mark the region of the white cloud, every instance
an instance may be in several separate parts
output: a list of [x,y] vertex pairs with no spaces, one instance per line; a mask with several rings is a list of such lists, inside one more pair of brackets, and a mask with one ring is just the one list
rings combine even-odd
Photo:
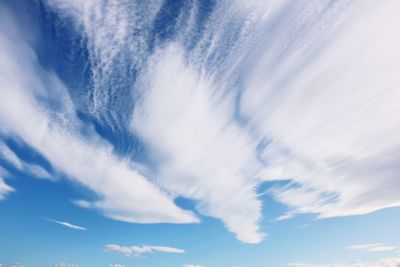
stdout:
[[[350,6],[333,5],[321,17],[321,10],[325,4],[306,3],[310,14],[294,19],[289,12],[276,27],[274,34],[265,38],[264,43],[272,43],[257,60],[258,65],[249,77],[241,102],[241,109],[256,131],[270,141],[262,156],[267,165],[261,176],[267,181],[287,180],[293,183],[269,191],[277,200],[286,204],[291,208],[291,213],[315,213],[320,218],[364,214],[384,208],[400,206],[399,160],[398,148],[400,144],[400,118],[394,114],[400,113],[400,90],[398,90],[400,64],[399,59],[400,29],[386,26],[400,23],[396,11],[399,7],[399,1],[386,1],[385,3],[365,2],[355,3]],[[300,27],[306,27],[308,31],[302,31]]]
[[2,158],[14,166],[18,169],[22,169],[23,168],[23,164],[19,158],[8,146],[3,143],[0,143],[0,157]]
[[146,245],[140,246],[122,246],[114,244],[107,244],[104,248],[105,251],[110,252],[117,252],[122,254],[126,256],[139,256],[145,253],[157,252],[170,253],[184,253],[185,251],[181,249],[171,247],[161,246],[150,246]]
[[[223,12],[218,8],[208,25],[206,36],[189,57],[178,42],[157,50],[150,59],[136,86],[142,93],[133,113],[132,128],[152,149],[158,164],[157,181],[170,194],[197,200],[197,209],[200,213],[220,219],[243,242],[258,243],[265,237],[259,228],[261,205],[254,191],[261,181],[291,180],[295,186],[279,187],[269,191],[277,200],[286,204],[291,208],[290,216],[300,213],[315,213],[320,217],[326,217],[364,214],[378,209],[400,205],[398,178],[399,155],[395,148],[399,145],[400,122],[392,115],[398,113],[399,94],[396,88],[399,63],[393,59],[398,55],[397,29],[384,26],[397,24],[396,1],[388,1],[383,4],[361,3],[357,5],[318,3],[313,2],[297,3],[277,15],[281,18],[271,26],[269,20],[261,20],[262,27],[245,26],[226,58],[219,60],[218,53],[226,55],[226,48],[221,40],[225,32]],[[125,16],[118,16],[107,30],[102,23],[112,12],[101,13],[96,1],[77,9],[74,1],[69,9],[58,3],[55,7],[64,14],[71,13],[82,24],[91,43],[101,53],[92,55],[108,73],[118,55],[106,45],[105,38],[117,24],[124,30],[112,39],[113,47],[124,49],[128,40],[126,31],[130,24]],[[255,46],[246,47],[245,37],[249,31],[263,36],[261,29],[268,32],[260,41],[264,44],[255,54],[254,68],[240,69],[243,73],[235,73],[236,68]],[[269,143],[260,156],[267,167],[260,173],[258,143],[266,139]],[[230,82],[236,76],[243,76],[243,89],[234,88]],[[265,1],[276,13],[282,5],[280,1]],[[248,123],[240,123],[235,116],[237,107]],[[240,102],[236,101],[236,90],[242,90]],[[143,53],[130,53],[138,56],[135,63],[143,59]],[[251,26],[254,18],[249,16],[246,21]],[[100,95],[97,104],[101,105],[103,99]],[[89,21],[90,13],[96,19]],[[213,44],[207,47],[208,40]]]
[[375,244],[364,244],[352,245],[348,247],[348,249],[353,250],[362,250],[370,252],[377,252],[392,251],[397,249],[396,247],[392,246],[383,245],[378,243],[373,243]]
[[322,264],[318,264],[300,263],[302,262],[294,263],[289,263],[288,266],[295,267],[396,267],[400,266],[400,258],[396,257],[397,258],[388,258],[382,259],[375,261],[358,261],[351,263],[340,263]]
[[[93,101],[91,108],[92,114],[99,117],[107,117],[107,114],[115,111],[107,106],[108,102],[107,98],[108,94],[113,93],[121,94],[121,90],[113,91],[115,88],[119,88],[120,79],[114,84],[113,74],[117,73],[120,67],[129,61],[129,66],[123,66],[128,68],[142,63],[148,53],[148,46],[149,30],[162,4],[162,1],[148,1],[145,9],[141,7],[141,3],[133,1],[121,3],[119,0],[112,0],[107,2],[107,8],[103,9],[104,1],[100,0],[79,1],[79,0],[47,0],[44,2],[62,17],[73,18],[74,26],[79,29],[87,41],[87,48],[92,66],[93,94]],[[126,80],[131,77],[125,77]]]
[[14,189],[10,186],[5,183],[4,179],[0,177],[0,200],[3,200],[6,196],[8,194],[15,191],[15,189]]
[[24,170],[26,171],[35,177],[41,179],[51,180],[54,181],[56,180],[56,176],[55,176],[52,174],[51,174],[45,169],[39,165],[29,164],[24,164]]
[[9,175],[8,171],[1,166],[0,167],[0,176],[4,176],[2,177],[7,176]]
[[0,143],[0,157],[1,157],[16,168],[20,170],[28,173],[32,175],[37,178],[51,180],[55,180],[55,177],[42,167],[38,165],[28,163],[23,161],[16,155],[14,151],[9,148],[8,146],[3,143]]
[[141,85],[143,92],[142,100],[136,107],[133,118],[133,129],[153,148],[154,152],[167,160],[160,162],[159,182],[169,191],[177,195],[198,200],[197,208],[201,213],[221,219],[230,231],[234,232],[240,240],[252,243],[261,241],[264,235],[258,232],[258,224],[260,217],[261,204],[255,192],[255,180],[251,181],[248,177],[257,165],[255,154],[256,145],[249,135],[242,131],[237,123],[232,120],[233,111],[231,106],[217,95],[213,95],[214,87],[211,81],[198,75],[194,67],[186,64],[183,57],[183,52],[179,47],[172,45],[154,56],[149,66],[149,70],[142,78],[144,83],[150,83]]
[[194,264],[186,264],[181,267],[204,267],[202,265]]
[[284,6],[287,1],[283,0],[250,0],[246,1],[234,0],[234,2],[240,9],[245,8],[245,11],[263,15],[264,18],[268,16],[270,16],[274,15],[277,11]]
[[79,226],[69,223],[70,222],[59,221],[52,219],[47,219],[48,221],[58,224],[62,225],[68,228],[70,228],[74,230],[84,230],[82,231],[88,230],[84,227]]
[[[229,77],[208,71],[202,59],[186,57],[178,44],[172,44],[156,52],[137,86],[142,89],[140,101],[135,108],[132,121],[133,129],[150,145],[160,161],[158,182],[174,194],[198,200],[197,208],[201,213],[218,218],[242,241],[256,243],[264,239],[258,228],[261,206],[254,191],[260,181],[290,180],[291,184],[269,190],[275,199],[288,205],[292,211],[278,219],[287,219],[299,213],[316,213],[320,218],[327,217],[363,214],[384,208],[400,206],[400,185],[398,181],[400,154],[395,148],[400,145],[400,119],[394,115],[400,113],[400,94],[398,89],[400,64],[395,58],[399,58],[399,29],[385,26],[398,24],[397,1],[389,1],[384,4],[361,4],[347,9],[344,4],[333,5],[321,16],[326,4],[306,3],[309,14],[294,18],[294,14],[282,15],[281,23],[273,25],[278,28],[262,40],[267,46],[260,49],[254,62],[255,68],[246,71],[243,93],[239,105],[241,115],[249,120],[248,124],[240,124],[235,118],[236,94],[223,90]],[[267,139],[266,147],[258,158],[257,144]],[[264,170],[260,172],[259,157],[267,165]],[[357,9],[357,14],[349,18],[351,8]],[[300,32],[302,27],[307,28],[307,32]],[[296,4],[293,9],[301,8]]]
[[[175,196],[183,196],[198,200],[197,209],[203,214],[221,219],[230,231],[234,232],[240,240],[252,243],[260,242],[266,236],[258,230],[259,226],[261,205],[255,193],[256,182],[247,180],[243,173],[253,172],[251,165],[257,165],[254,155],[256,145],[246,133],[242,131],[237,123],[231,122],[233,111],[227,100],[224,105],[217,99],[209,100],[216,85],[209,79],[198,74],[194,67],[190,67],[181,74],[176,72],[186,68],[182,52],[178,47],[162,50],[155,56],[147,74],[141,79],[144,83],[155,78],[154,84],[142,84],[153,93],[159,85],[163,85],[167,82],[177,83],[178,88],[174,88],[173,83],[166,86],[157,99],[146,99],[147,103],[142,103],[142,109],[148,109],[158,105],[158,101],[168,95],[167,103],[151,114],[153,121],[142,120],[142,125],[134,123],[134,127],[146,141],[155,145],[154,154],[168,157],[168,163],[164,162],[157,181],[166,191]],[[133,65],[146,61],[147,48],[146,37],[149,32],[146,27],[150,26],[162,3],[153,1],[145,7],[146,13],[135,14],[127,13],[127,10],[144,9],[136,6],[127,6],[113,1],[107,9],[99,8],[101,1],[70,1],[56,0],[47,3],[62,16],[69,16],[83,31],[89,42],[88,47],[93,67],[94,91],[94,113],[105,111],[104,117],[111,112],[109,108],[105,108],[107,89],[115,86],[102,86],[116,67],[121,65],[118,58],[122,54],[125,62],[129,58]],[[209,30],[202,42],[206,47],[209,39],[215,42],[222,39],[228,23],[219,23],[228,9],[236,13],[239,9],[228,3],[227,5],[218,5],[207,26]],[[254,30],[255,18],[249,18],[246,22],[246,27],[236,43],[247,42],[249,33]],[[186,112],[185,108],[192,104],[193,108],[182,121],[172,120],[173,125],[169,126],[164,116],[175,116]],[[190,90],[178,97],[183,101],[190,101],[184,106],[178,106],[170,111],[164,110],[174,106],[175,95],[183,93],[186,88]],[[265,1],[265,7],[276,8],[278,1]],[[179,33],[183,36],[192,31],[188,28]],[[154,129],[155,136],[145,136]],[[189,96],[193,91],[197,91],[194,97]],[[133,34],[127,34],[131,29],[135,29]],[[197,10],[194,3],[191,12]],[[136,114],[147,111],[135,110]],[[157,73],[160,69],[165,67],[165,71]],[[85,207],[86,203],[78,202]],[[168,75],[172,78],[164,80]],[[158,69],[151,72],[153,67]],[[210,56],[213,52],[210,47]],[[152,107],[143,107],[148,104]],[[200,44],[197,51],[201,50]],[[164,140],[153,140],[157,138]]]
[[119,264],[110,264],[109,267],[127,267],[125,265]]
[[[72,128],[65,127],[63,123],[55,119],[37,103],[34,93],[38,91],[45,97],[47,88],[40,79],[43,75],[48,75],[47,79],[58,80],[54,74],[37,70],[35,57],[32,51],[20,37],[18,31],[12,28],[13,24],[11,19],[7,16],[2,16],[1,30],[0,39],[0,71],[1,75],[0,84],[0,111],[1,131],[23,140],[49,160],[53,167],[66,174],[69,178],[78,183],[89,188],[98,194],[99,199],[92,203],[81,201],[87,207],[95,208],[104,212],[107,217],[123,221],[145,223],[169,222],[174,223],[192,223],[198,221],[191,212],[183,210],[176,206],[170,197],[149,181],[128,162],[113,154],[111,146],[94,136],[89,140],[82,137]],[[67,125],[77,125],[75,117],[69,117],[70,123]],[[62,88],[49,88],[49,90],[62,90]],[[5,29],[5,25],[10,26]]]
[[[220,219],[242,242],[259,243],[265,236],[260,229],[261,203],[255,191],[261,182],[287,180],[288,185],[275,187],[267,192],[277,200],[289,206],[290,210],[278,219],[286,219],[300,213],[314,213],[320,218],[362,214],[389,207],[400,206],[399,190],[400,154],[397,149],[400,145],[399,92],[400,50],[399,28],[386,26],[399,24],[398,1],[328,2],[309,1],[292,3],[287,9],[279,11],[284,5],[279,1],[263,1],[262,5],[275,12],[276,20],[267,20],[228,9],[222,4],[217,5],[197,46],[190,51],[185,51],[181,42],[190,30],[179,31],[177,40],[161,48],[157,47],[147,63],[147,30],[161,4],[150,5],[146,14],[130,15],[126,10],[136,10],[115,2],[108,8],[101,8],[101,1],[75,1],[55,0],[48,4],[63,16],[71,16],[87,38],[94,83],[92,113],[111,113],[106,104],[113,92],[112,74],[123,61],[133,65],[145,62],[135,87],[141,94],[132,115],[132,130],[142,138],[150,148],[156,165],[149,180],[130,163],[113,154],[111,146],[94,135],[87,140],[65,125],[79,125],[70,113],[66,124],[55,119],[37,103],[33,93],[27,93],[28,84],[33,92],[43,87],[38,74],[31,71],[35,57],[30,49],[2,33],[0,43],[0,70],[2,75],[0,97],[0,117],[2,130],[19,137],[43,154],[54,166],[72,179],[96,192],[100,199],[94,202],[76,201],[80,206],[100,209],[109,217],[123,221],[147,223],[158,222],[186,223],[198,221],[193,214],[176,206],[172,200],[179,196],[196,200],[196,208],[200,213]],[[237,35],[231,36],[231,24],[238,25]],[[140,29],[134,35],[127,32],[131,27]],[[58,80],[54,74],[43,72],[53,80]],[[250,1],[249,8],[261,9]]]
[[54,264],[53,263],[52,267],[80,267],[80,265],[74,264],[63,262],[62,263]]

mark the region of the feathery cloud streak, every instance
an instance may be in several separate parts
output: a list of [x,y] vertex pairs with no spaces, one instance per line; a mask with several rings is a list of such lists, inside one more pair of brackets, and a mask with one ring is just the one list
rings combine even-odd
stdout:
[[134,256],[139,256],[145,253],[157,252],[170,253],[184,253],[185,251],[181,249],[171,247],[161,246],[150,246],[146,245],[142,246],[122,246],[114,244],[107,244],[104,248],[105,251],[110,252],[117,252],[129,257]]
[[3,178],[0,177],[0,200],[3,200],[6,196],[8,194],[15,191],[12,187],[6,184]]
[[83,227],[72,224],[68,222],[55,220],[53,219],[47,219],[48,221],[58,224],[62,225],[68,228],[70,228],[74,230],[79,230],[83,231],[88,230],[84,227]]
[[391,251],[396,250],[396,247],[392,246],[383,245],[378,243],[373,243],[375,244],[362,244],[349,246],[348,249],[353,250],[362,250],[370,252],[378,252]]
[[298,263],[292,263],[288,264],[288,266],[295,267],[398,267],[400,263],[400,258],[396,257],[397,258],[386,258],[375,261],[359,261],[352,263],[340,263],[322,264],[318,264]]

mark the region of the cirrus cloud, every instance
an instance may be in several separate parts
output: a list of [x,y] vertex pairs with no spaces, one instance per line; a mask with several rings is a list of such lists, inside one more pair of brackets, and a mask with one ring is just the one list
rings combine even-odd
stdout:
[[348,249],[353,250],[362,250],[370,252],[377,252],[392,251],[397,249],[397,247],[393,246],[389,246],[378,243],[374,243],[372,244],[362,244],[352,245],[348,247]]
[[400,260],[399,256],[394,258],[386,258],[374,261],[358,261],[351,263],[340,263],[322,264],[318,264],[300,263],[302,262],[294,263],[289,263],[288,266],[295,267],[398,267],[400,264]]
[[172,253],[176,254],[177,253],[184,253],[185,251],[181,249],[171,247],[163,246],[151,246],[147,245],[137,246],[122,246],[115,244],[109,244],[105,245],[104,250],[108,252],[117,252],[124,255],[129,257],[134,256],[141,256],[142,254],[154,252]]

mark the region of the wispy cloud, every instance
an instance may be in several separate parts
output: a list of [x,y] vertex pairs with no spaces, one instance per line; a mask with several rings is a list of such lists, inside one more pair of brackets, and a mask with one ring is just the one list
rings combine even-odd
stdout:
[[202,265],[194,264],[186,264],[181,267],[204,267]]
[[17,155],[6,145],[4,143],[0,142],[0,157],[2,158],[14,166],[18,169],[22,169],[23,165],[21,161]]
[[63,262],[62,263],[54,264],[53,263],[52,267],[80,267],[80,265],[74,264]]
[[186,65],[182,48],[176,45],[171,45],[167,49],[161,49],[150,61],[148,73],[142,75],[142,79],[149,84],[143,86],[143,97],[136,107],[132,121],[132,129],[143,138],[156,154],[164,155],[168,160],[160,163],[159,182],[172,193],[178,195],[198,200],[197,209],[203,214],[221,219],[230,231],[236,234],[237,238],[245,242],[254,243],[260,242],[264,236],[259,230],[261,204],[255,192],[256,180],[240,173],[252,172],[258,164],[255,158],[256,144],[246,132],[241,129],[238,123],[232,121],[232,110],[229,101],[221,100],[211,94],[215,89],[211,80],[199,76],[194,66]]
[[6,196],[7,195],[10,193],[15,191],[15,189],[5,183],[4,179],[0,177],[0,200],[3,200]]
[[370,252],[377,252],[392,251],[397,249],[397,247],[393,246],[389,246],[377,243],[373,243],[375,244],[364,244],[352,245],[348,247],[348,249],[353,250],[362,250]]
[[[264,26],[272,32],[259,40],[265,45],[256,53],[252,69],[239,69],[239,75],[245,73],[240,90],[239,101],[235,90],[229,90],[232,71],[242,55],[233,53],[217,63],[228,72],[223,74],[203,63],[209,61],[186,54],[181,44],[172,43],[157,50],[150,60],[138,83],[141,98],[135,107],[131,129],[147,143],[158,161],[158,182],[174,194],[197,200],[198,212],[218,218],[243,242],[258,243],[265,237],[259,227],[261,204],[253,190],[263,181],[291,180],[284,186],[277,186],[268,191],[276,200],[289,206],[290,211],[279,219],[287,219],[301,213],[314,213],[320,218],[363,214],[384,208],[400,205],[398,176],[400,155],[395,148],[400,144],[400,120],[392,115],[400,112],[398,102],[400,95],[397,89],[399,62],[389,55],[399,55],[398,29],[386,27],[399,21],[395,11],[399,4],[395,0],[383,4],[361,4],[353,9],[358,12],[349,16],[347,3],[341,2],[317,4],[307,1],[308,14],[299,18],[293,12],[304,7],[298,2],[290,10],[283,10],[279,22],[270,27],[267,19]],[[210,55],[220,52],[217,44],[207,51]],[[380,36],[380,40],[391,40],[381,43],[376,41],[375,36]],[[245,124],[236,117],[244,118]],[[244,51],[250,47],[241,47]]]
[[[276,35],[266,37],[265,43],[272,43],[268,50],[263,52],[263,59],[256,59],[259,64],[242,97],[242,109],[256,129],[271,141],[261,156],[268,164],[261,176],[268,181],[291,179],[291,183],[269,191],[277,200],[288,205],[293,213],[315,213],[320,218],[363,214],[386,207],[399,206],[399,154],[394,148],[399,145],[400,120],[392,115],[399,112],[397,103],[400,98],[396,71],[400,66],[389,54],[400,55],[397,47],[400,42],[398,29],[390,29],[386,26],[397,22],[399,17],[392,11],[400,6],[398,1],[387,1],[385,5],[369,3],[357,4],[346,10],[357,10],[356,14],[343,12],[345,8],[340,1],[326,11],[331,15],[312,21],[321,12],[309,2],[312,13],[293,24],[295,28],[311,25],[304,34],[295,34],[287,29],[284,23],[275,29]],[[290,23],[292,19],[290,12],[283,19]],[[322,26],[325,31],[318,31]]]
[[[81,206],[102,210],[107,216],[117,220],[132,222],[151,223],[167,222],[174,223],[189,223],[198,222],[197,218],[189,211],[184,210],[175,205],[171,197],[161,191],[157,185],[153,184],[136,169],[129,161],[122,159],[113,153],[111,145],[100,138],[97,134],[84,138],[76,129],[80,124],[71,111],[67,110],[70,104],[60,103],[61,107],[65,106],[64,115],[68,121],[67,126],[50,114],[51,110],[44,109],[39,103],[32,88],[38,89],[44,98],[48,95],[49,89],[41,79],[53,81],[51,91],[59,93],[59,98],[68,103],[69,97],[61,82],[54,73],[50,73],[36,68],[37,64],[34,57],[29,56],[34,52],[27,45],[14,21],[8,16],[1,16],[1,26],[8,25],[7,29],[1,28],[0,39],[0,59],[1,86],[6,89],[0,91],[0,117],[2,129],[14,137],[20,138],[48,160],[54,168],[65,174],[69,178],[94,191],[100,196],[98,200],[92,203],[83,200],[78,202]],[[148,205],[141,205],[144,201]],[[5,10],[0,11],[7,15]],[[24,105],[24,109],[18,108]]]
[[81,230],[83,231],[88,230],[84,227],[78,226],[70,223],[68,222],[55,220],[53,219],[45,219],[48,221],[58,224],[62,225],[68,228],[70,228],[74,230]]
[[107,244],[104,248],[105,251],[110,252],[117,252],[122,254],[126,256],[139,256],[145,253],[157,252],[170,253],[184,253],[185,251],[181,249],[171,247],[161,246],[150,246],[146,245],[140,246],[122,246],[114,244]]
[[[61,19],[68,17],[84,37],[93,85],[88,87],[90,114],[111,128],[116,125],[138,138],[145,147],[151,162],[137,163],[116,153],[113,146],[94,131],[81,135],[87,128],[75,115],[80,108],[70,98],[68,91],[54,71],[40,68],[35,53],[9,16],[0,16],[0,87],[0,109],[1,131],[25,142],[47,159],[55,169],[63,173],[69,179],[92,190],[100,197],[93,202],[82,200],[74,202],[82,207],[98,209],[110,218],[128,222],[151,223],[192,223],[200,221],[193,212],[182,209],[173,202],[177,196],[195,200],[195,208],[201,214],[220,219],[239,240],[250,243],[260,243],[266,236],[260,228],[262,204],[256,192],[260,183],[286,180],[287,184],[274,187],[266,192],[290,208],[280,219],[303,213],[313,213],[320,218],[363,214],[389,207],[400,206],[399,188],[400,156],[400,119],[392,114],[400,114],[399,68],[400,47],[399,27],[387,27],[399,24],[399,2],[395,0],[380,2],[334,1],[299,1],[286,6],[283,1],[251,1],[246,5],[237,0],[227,9],[223,1],[214,8],[196,44],[188,50],[186,40],[192,40],[193,23],[181,20],[178,25],[188,25],[175,31],[175,37],[160,45],[151,28],[161,7],[160,3],[136,9],[140,1],[128,6],[125,1],[115,2],[105,9],[100,1],[77,1],[56,0],[44,1]],[[61,106],[62,120],[42,104],[50,98]],[[123,110],[110,99],[126,99],[128,108]],[[10,153],[4,155],[10,162],[18,162]],[[194,5],[186,13],[191,14],[199,9]],[[118,90],[126,82],[131,90]],[[274,16],[264,15],[260,10],[269,10]],[[132,14],[129,10],[146,10]]]
[[55,180],[55,179],[54,175],[51,175],[47,170],[42,167],[41,166],[25,162],[18,157],[13,150],[11,150],[8,146],[3,143],[0,142],[0,157],[7,161],[10,164],[17,169],[18,169],[32,175],[37,178],[51,180]]
[[289,263],[288,266],[295,267],[398,267],[400,263],[400,258],[396,257],[397,258],[386,258],[375,261],[358,261],[351,263],[341,263],[319,264],[315,264],[296,262],[298,263]]

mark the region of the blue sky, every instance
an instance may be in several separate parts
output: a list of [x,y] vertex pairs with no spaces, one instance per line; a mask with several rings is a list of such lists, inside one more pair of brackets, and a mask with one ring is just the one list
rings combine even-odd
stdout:
[[23,266],[60,267],[92,266],[127,267],[267,267],[400,267],[400,153],[400,87],[400,34],[397,1],[308,1],[260,0],[202,1],[32,0],[0,1],[0,267]]

